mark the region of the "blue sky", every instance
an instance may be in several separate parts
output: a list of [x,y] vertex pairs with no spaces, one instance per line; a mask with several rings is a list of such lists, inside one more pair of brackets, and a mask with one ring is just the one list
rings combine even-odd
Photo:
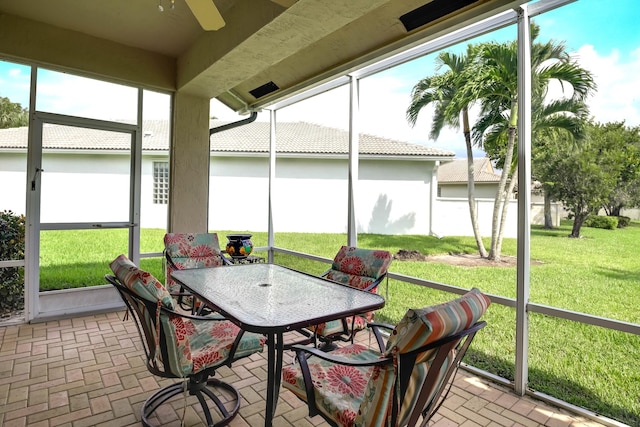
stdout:
[[[629,125],[640,126],[640,30],[637,22],[640,15],[640,0],[580,0],[533,19],[541,26],[540,40],[564,41],[568,49],[582,66],[594,74],[599,91],[590,99],[591,113],[596,120],[603,122],[624,120]],[[365,79],[361,85],[361,128],[364,132],[455,151],[459,157],[465,155],[461,135],[452,130],[444,130],[437,141],[429,141],[430,115],[428,110],[422,112],[415,127],[411,128],[406,122],[405,113],[412,87],[419,79],[436,73],[432,54]],[[39,93],[43,95],[37,108],[104,119],[135,119],[135,112],[122,107],[116,100],[131,96],[128,89],[104,83],[96,84],[90,80],[56,73],[41,78]],[[302,120],[346,128],[346,87],[277,112],[278,120]],[[29,67],[0,61],[0,95],[28,107]],[[149,102],[146,118],[168,117],[168,97],[160,96],[160,102]],[[468,42],[491,40],[503,41],[515,39],[516,27],[512,26]],[[212,102],[212,114],[222,119],[235,120],[240,118],[229,110]],[[464,50],[467,42],[448,49]],[[260,113],[259,120],[268,120],[268,113]],[[342,105],[337,108],[337,99]]]
[[[539,41],[544,42],[550,39],[565,42],[567,49],[583,67],[592,72],[599,89],[589,101],[592,116],[597,120],[603,122],[624,120],[628,125],[640,126],[640,31],[636,22],[640,14],[640,1],[634,0],[581,0],[534,18],[541,27]],[[406,122],[405,112],[410,100],[411,88],[422,78],[437,73],[434,63],[435,54],[431,54],[365,79],[360,89],[361,126],[363,131],[396,139],[409,141],[455,151],[458,156],[465,156],[464,144],[460,133],[445,128],[436,142],[428,139],[431,121],[429,110],[423,110],[415,127],[411,128]],[[286,118],[314,121],[328,124],[339,119],[335,117],[338,113],[326,106],[336,103],[329,94],[324,94],[309,101],[304,113],[285,115]],[[492,40],[500,41],[515,40],[517,29],[514,25],[446,49],[463,52],[468,43]],[[344,99],[344,94],[340,93],[335,98]],[[278,120],[283,119],[283,115],[279,113]]]

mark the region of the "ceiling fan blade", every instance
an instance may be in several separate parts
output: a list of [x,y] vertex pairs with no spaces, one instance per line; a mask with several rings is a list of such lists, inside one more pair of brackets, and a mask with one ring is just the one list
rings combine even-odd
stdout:
[[214,0],[186,0],[187,4],[203,29],[207,31],[217,30],[221,28],[225,25],[224,19],[222,17],[213,1]]

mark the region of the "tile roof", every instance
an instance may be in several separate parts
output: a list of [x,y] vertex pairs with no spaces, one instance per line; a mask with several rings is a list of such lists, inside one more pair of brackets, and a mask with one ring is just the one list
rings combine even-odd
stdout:
[[[439,183],[468,183],[468,173],[467,158],[463,159],[457,159],[451,162],[443,164],[438,168],[438,173],[437,178]],[[490,159],[486,157],[474,158],[474,182],[478,183],[489,182],[498,182],[501,176],[500,173],[496,173]]]
[[[276,127],[277,151],[281,153],[325,155],[348,155],[349,140],[347,131],[306,122],[279,122]],[[115,132],[95,130],[50,124],[44,124],[44,148],[53,149],[108,150],[128,149],[129,143],[127,136]],[[269,153],[269,122],[254,122],[211,135],[211,151],[215,153]],[[453,158],[455,154],[451,151],[365,134],[360,134],[360,155]],[[150,120],[143,123],[143,151],[167,151],[169,144],[169,122],[162,120]],[[26,149],[28,133],[27,127],[0,129],[0,149]],[[210,126],[217,127],[230,123],[213,120]]]

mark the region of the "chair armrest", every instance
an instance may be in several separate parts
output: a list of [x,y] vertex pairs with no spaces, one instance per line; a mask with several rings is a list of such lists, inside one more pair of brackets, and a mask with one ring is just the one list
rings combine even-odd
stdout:
[[229,266],[234,265],[232,261],[229,258],[225,257],[223,253],[221,251],[219,254],[221,258],[223,267],[224,266]]
[[299,345],[294,345],[290,348],[295,351],[299,359],[301,354],[307,353],[327,361],[347,366],[357,366],[361,367],[368,366],[377,366],[392,363],[392,359],[388,357],[383,357],[382,354],[379,358],[368,360],[354,360],[338,354],[328,353],[314,347],[310,347]]
[[384,278],[385,280],[386,276],[386,273],[385,273],[377,279],[373,281],[370,285],[365,288],[361,289],[365,291],[370,291],[380,285]]
[[384,339],[380,330],[383,329],[390,331],[394,329],[394,325],[379,323],[371,322],[366,325],[373,332],[381,354],[385,349],[385,345]]
[[180,269],[177,267],[169,254],[166,249],[163,251],[166,262],[175,270],[176,270]]
[[217,313],[213,313],[205,316],[194,314],[189,314],[175,311],[167,308],[163,306],[161,309],[164,312],[181,317],[187,319],[198,321],[225,321],[230,320]]
[[394,330],[394,326],[390,324],[371,322],[367,324],[367,326],[376,329],[380,329],[378,328],[386,329],[390,331]]
[[[361,290],[366,291],[370,291],[380,285],[380,284],[386,277],[386,273],[385,273],[366,287],[365,288],[361,288]],[[319,276],[325,278],[327,278],[326,277],[331,270],[332,272],[332,269],[328,269]]]

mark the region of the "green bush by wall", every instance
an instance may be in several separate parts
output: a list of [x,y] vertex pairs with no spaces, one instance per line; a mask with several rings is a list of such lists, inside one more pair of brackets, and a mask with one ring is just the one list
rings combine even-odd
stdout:
[[[17,260],[24,259],[25,239],[25,217],[22,215],[17,215],[10,211],[5,211],[0,212],[0,260]],[[20,267],[5,267],[0,269],[0,314],[4,315],[24,308],[24,268]]]
[[584,223],[584,226],[588,227],[606,229],[613,230],[618,227],[618,217],[610,216],[605,216],[591,215],[587,217]]

